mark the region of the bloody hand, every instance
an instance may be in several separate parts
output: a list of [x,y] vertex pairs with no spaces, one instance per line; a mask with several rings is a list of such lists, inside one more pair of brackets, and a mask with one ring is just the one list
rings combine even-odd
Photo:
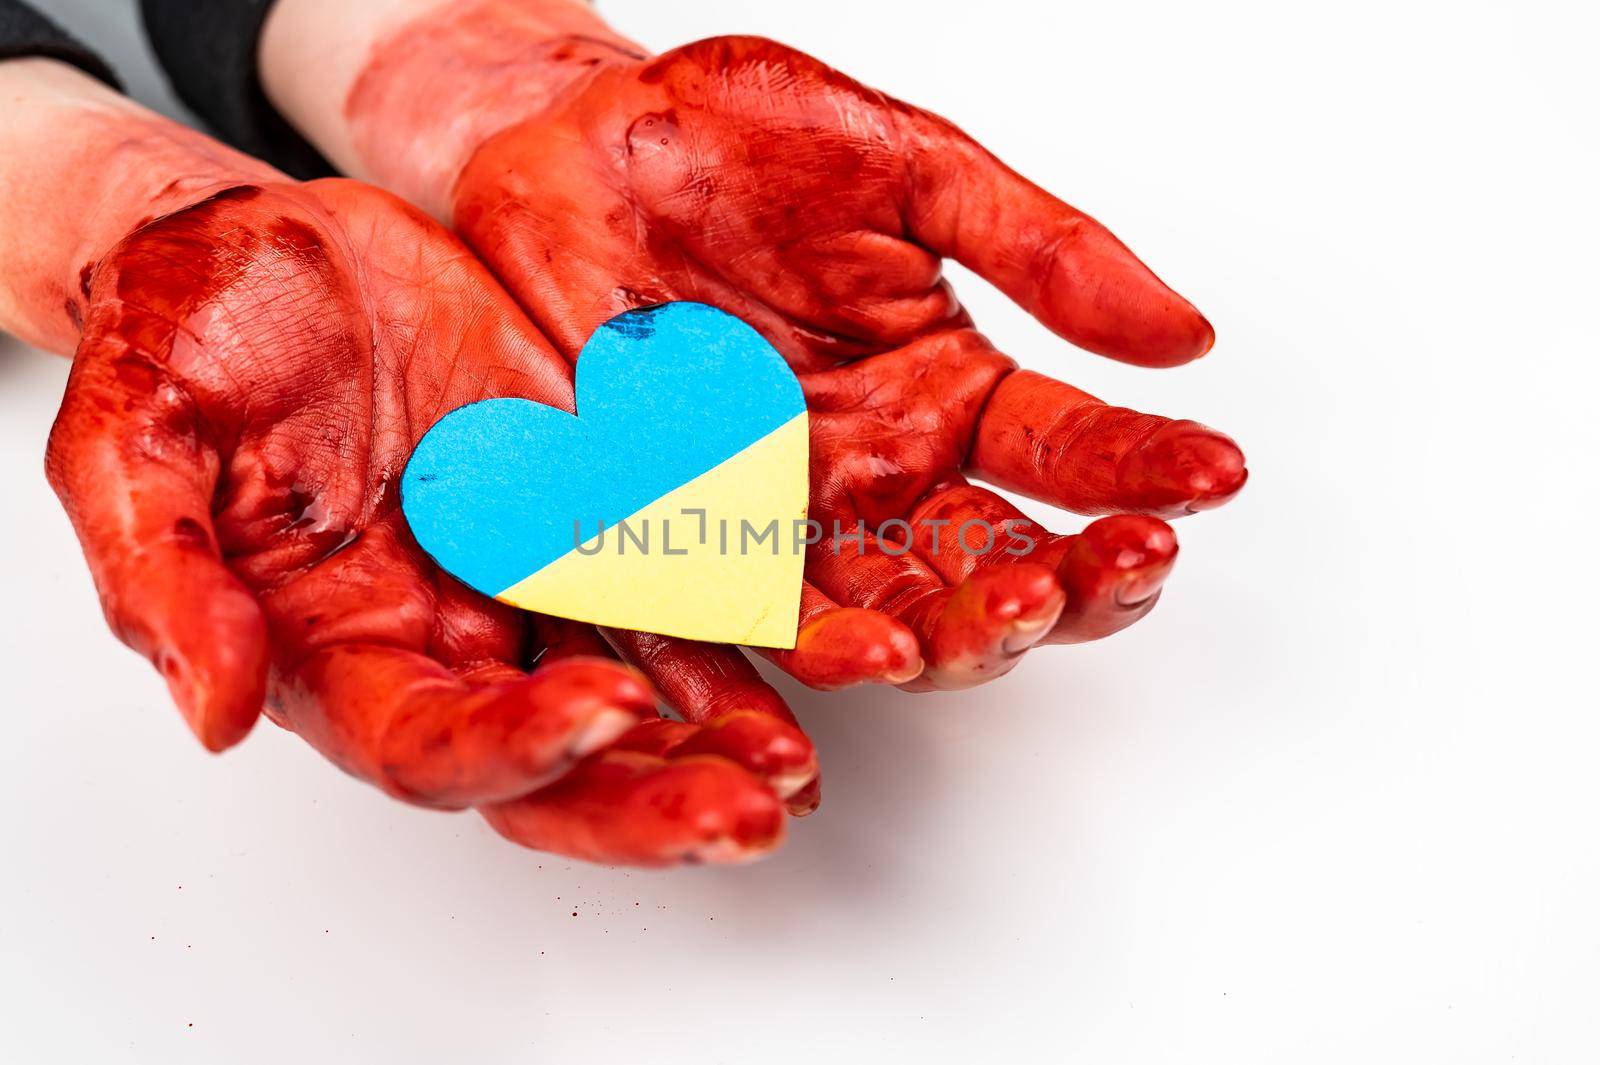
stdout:
[[[1212,327],[1099,224],[1019,177],[946,121],[862,86],[798,51],[758,38],[709,39],[651,59],[593,27],[531,46],[517,35],[524,21],[563,4],[491,0],[438,10],[380,42],[347,96],[349,138],[369,171],[424,183],[441,160],[466,155],[448,204],[459,231],[569,359],[600,322],[634,306],[682,298],[714,303],[756,325],[799,372],[812,415],[812,514],[830,533],[808,559],[809,597],[888,613],[914,632],[927,668],[909,687],[959,687],[1003,673],[1029,645],[1095,639],[1127,626],[1152,608],[1177,551],[1165,518],[1216,506],[1235,495],[1247,477],[1241,452],[1226,436],[1201,426],[1112,407],[1059,381],[1019,369],[977,332],[940,272],[947,256],[988,278],[1051,329],[1082,347],[1143,366],[1175,366],[1207,352]],[[966,482],[967,474],[1100,519],[1076,536],[1046,535],[994,491]],[[462,97],[494,113],[475,121],[500,132],[464,146],[461,120],[431,140],[438,105],[423,69],[444,70]],[[1010,529],[1032,530],[1034,552],[1009,553]],[[861,521],[876,533],[891,521],[883,543],[850,537]]]
[[775,846],[784,831],[781,801],[815,777],[815,756],[780,702],[709,707],[697,725],[658,721],[650,686],[622,664],[574,652],[606,653],[591,629],[540,623],[471,592],[437,570],[408,535],[397,501],[398,477],[416,441],[446,410],[488,396],[517,395],[571,408],[568,368],[467,251],[432,221],[389,195],[349,181],[238,185],[141,227],[92,267],[72,308],[84,325],[63,408],[50,438],[47,470],[80,535],[112,628],[156,663],[201,742],[215,751],[241,740],[262,708],[346,770],[409,802],[443,808],[484,806],[497,829],[528,845],[600,861],[646,863],[749,857]]

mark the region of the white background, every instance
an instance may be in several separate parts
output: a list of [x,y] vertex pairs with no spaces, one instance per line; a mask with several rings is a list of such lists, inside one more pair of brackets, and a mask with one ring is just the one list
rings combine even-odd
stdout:
[[[294,738],[265,725],[238,751],[209,759],[189,739],[153,671],[105,633],[72,536],[41,476],[41,450],[67,367],[10,343],[0,355],[0,551],[8,572],[0,621],[5,736],[0,761],[0,1059],[17,1062],[795,1062],[835,1060],[1321,1063],[1600,1061],[1600,792],[1594,675],[1596,187],[1592,26],[1550,4],[931,2],[927,0],[607,0],[613,22],[656,48],[728,30],[774,35],[958,121],[1016,166],[1108,223],[1213,319],[1221,340],[1212,356],[1182,371],[1139,371],[1070,350],[967,274],[957,280],[986,331],[1016,357],[1115,401],[1218,425],[1247,448],[1253,478],[1233,507],[1181,523],[1183,559],[1159,609],[1140,626],[1101,645],[1036,653],[1003,682],[961,695],[787,692],[822,748],[827,800],[778,855],[754,867],[648,874],[574,865],[510,848],[474,819],[409,810],[338,774]],[[77,29],[114,53],[147,101],[157,82],[120,38],[131,3],[54,5]]]

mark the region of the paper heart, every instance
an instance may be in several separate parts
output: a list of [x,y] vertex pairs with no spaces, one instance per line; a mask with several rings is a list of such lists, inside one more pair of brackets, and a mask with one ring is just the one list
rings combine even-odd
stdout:
[[576,415],[524,399],[494,399],[467,405],[448,413],[418,443],[401,481],[403,511],[419,544],[441,567],[479,592],[529,610],[609,626],[717,642],[793,648],[798,620],[808,486],[808,428],[803,396],[793,373],[763,337],[737,318],[703,304],[680,302],[626,313],[602,325],[582,348],[576,370]]

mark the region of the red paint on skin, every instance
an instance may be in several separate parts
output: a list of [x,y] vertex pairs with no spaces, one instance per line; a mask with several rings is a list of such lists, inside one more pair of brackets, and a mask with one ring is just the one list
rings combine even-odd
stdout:
[[625,660],[639,668],[659,689],[664,699],[696,727],[691,734],[674,735],[673,743],[654,752],[666,755],[715,754],[736,762],[772,786],[781,799],[808,785],[819,773],[814,749],[778,693],[762,679],[741,652],[734,648],[608,628],[606,635]]
[[[185,211],[172,208],[217,192],[217,179],[155,173],[155,209],[115,220],[123,243],[36,278],[42,337],[85,333],[49,454],[50,475],[80,534],[113,628],[158,663],[201,741],[217,750],[241,739],[263,706],[350,771],[415,802],[445,806],[492,802],[491,822],[518,842],[605,861],[740,860],[769,850],[783,835],[780,778],[794,810],[816,802],[813,754],[776,698],[691,646],[655,656],[699,722],[651,724],[649,692],[632,672],[562,641],[530,679],[519,668],[539,646],[521,618],[474,597],[436,572],[405,531],[393,487],[411,445],[443,409],[486,395],[525,395],[571,409],[567,359],[600,321],[636,303],[691,295],[755,322],[797,367],[816,415],[817,514],[846,520],[905,516],[970,467],[1052,500],[1077,491],[1111,509],[1199,509],[1229,496],[1244,479],[1237,451],[1195,426],[1154,419],[1131,431],[1106,414],[1101,437],[1065,423],[1047,385],[1020,374],[976,332],[938,272],[942,255],[966,261],[1070,340],[1136,363],[1170,366],[1210,347],[1210,326],[1100,227],[1011,173],[949,126],[771,42],[723,38],[643,61],[604,33],[524,51],[493,17],[494,2],[440,7],[466,20],[400,59],[387,46],[350,97],[357,142],[414,145],[390,162],[454,219],[555,344],[525,321],[466,252],[405,204],[343,181],[294,186],[262,173]],[[1160,530],[1110,518],[1077,537],[1046,540],[1053,565],[992,561],[953,583],[919,552],[812,567],[822,603],[784,665],[825,685],[899,677],[913,662],[901,634],[918,639],[924,686],[959,686],[999,674],[1062,616],[1083,639],[1106,629],[1151,601],[1174,551]],[[396,90],[413,60],[467,90],[463,108],[441,108],[436,77]],[[161,139],[133,129],[112,156],[162,158]],[[444,136],[415,135],[442,112],[479,117]],[[1120,455],[1109,478],[1086,451],[1089,440]],[[867,628],[896,655],[852,653]],[[498,54],[502,77],[475,81],[479,63]]]
[[1079,534],[1064,536],[1049,534],[996,492],[958,480],[932,493],[914,512],[915,549],[946,581],[961,581],[986,568],[1009,565],[1020,559],[1051,568],[1067,597],[1059,617],[1039,643],[1076,643],[1106,637],[1132,624],[1152,609],[1177,556],[1177,541],[1169,525],[1157,518],[1122,514],[1097,520]]
[[491,807],[484,812],[491,826],[515,842],[588,860],[648,866],[714,861],[741,861],[760,856],[780,844],[785,831],[784,809],[767,788],[726,759],[706,755],[672,759],[628,750],[611,750],[586,759],[562,781],[518,801]]
[[1241,490],[1247,477],[1242,451],[1227,436],[1190,421],[1176,421],[1109,406],[1081,391],[1033,372],[1021,371],[1006,379],[990,400],[970,457],[974,469],[993,484],[1046,498],[1084,514],[1131,511],[1172,518],[1222,505]]
[[[90,276],[82,341],[48,451],[48,474],[76,527],[113,629],[158,665],[195,732],[213,750],[239,742],[263,708],[353,774],[413,803],[450,808],[536,799],[537,818],[496,816],[498,827],[523,843],[602,861],[738,860],[763,853],[782,839],[781,801],[765,781],[815,779],[815,754],[774,693],[762,716],[728,706],[701,725],[669,722],[671,749],[596,755],[655,717],[655,695],[640,674],[605,656],[592,628],[541,623],[472,592],[438,571],[407,533],[394,486],[416,440],[446,410],[488,396],[519,395],[571,408],[570,368],[463,247],[416,210],[366,186],[338,181],[235,186],[144,225],[104,255]],[[549,646],[530,674],[522,667]]]
[[[1098,223],[1018,176],[945,121],[865,87],[810,57],[761,38],[715,38],[644,60],[561,36],[556,3],[532,6],[545,21],[530,35],[493,0],[433,11],[382,41],[345,106],[361,154],[375,172],[404,186],[417,172],[384,153],[439,143],[438,109],[404,73],[448,62],[453,95],[522,85],[491,103],[495,133],[483,136],[458,175],[433,180],[432,197],[449,195],[456,227],[570,359],[600,322],[636,304],[689,297],[718,305],[760,328],[800,374],[812,415],[812,515],[826,524],[904,518],[965,469],[1047,501],[1085,511],[1178,514],[1215,505],[1237,492],[1244,479],[1243,457],[1228,438],[1196,425],[1110,408],[1066,385],[1022,372],[975,330],[941,273],[941,258],[954,257],[989,278],[1048,326],[1081,346],[1141,365],[1168,366],[1201,356],[1213,342],[1211,326]],[[968,590],[931,571],[880,560],[822,559],[813,551],[807,578],[840,607],[882,610],[853,619],[837,614],[774,661],[821,688],[862,679],[905,681],[850,646],[853,633],[881,649],[914,632],[928,673],[916,686],[963,686],[1003,673],[1032,638],[1056,640],[1109,625],[1078,621],[1057,567],[1053,589],[1033,569]],[[1058,631],[1035,634],[1029,625],[1059,610]],[[884,612],[904,628],[885,633]]]
[[918,639],[906,627],[881,612],[840,606],[808,582],[803,588],[795,648],[784,651],[765,650],[763,654],[807,685],[818,690],[835,690],[866,682],[902,684],[920,675],[923,665]]

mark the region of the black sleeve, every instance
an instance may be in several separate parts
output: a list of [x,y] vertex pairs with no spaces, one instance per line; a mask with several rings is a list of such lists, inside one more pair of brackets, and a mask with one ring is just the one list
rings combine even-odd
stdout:
[[58,59],[74,65],[116,89],[122,88],[110,67],[97,55],[65,31],[41,14],[17,0],[0,0],[0,59],[36,56]]
[[206,121],[220,138],[300,179],[334,174],[332,167],[269,103],[258,78],[256,57],[261,28],[273,0],[140,0],[144,23],[155,52],[178,95]]

